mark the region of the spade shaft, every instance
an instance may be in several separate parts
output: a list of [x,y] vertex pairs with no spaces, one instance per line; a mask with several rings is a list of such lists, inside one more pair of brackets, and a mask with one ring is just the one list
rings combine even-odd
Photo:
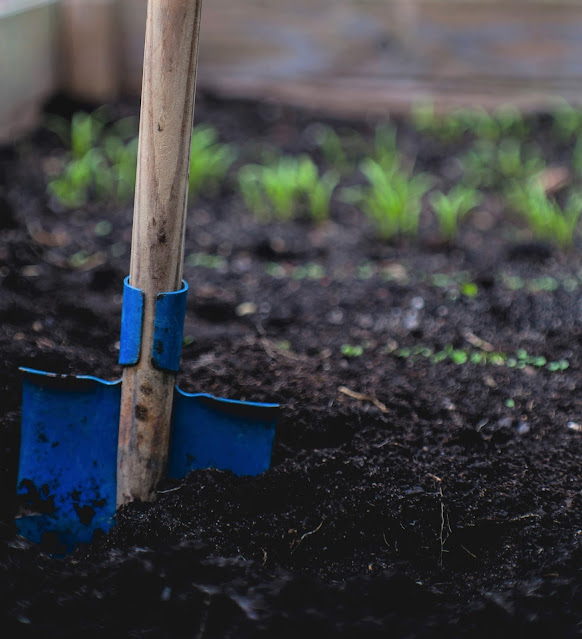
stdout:
[[201,0],[148,0],[138,158],[129,284],[143,291],[143,321],[141,353],[137,364],[123,368],[117,464],[117,506],[133,500],[152,501],[156,495],[156,486],[165,473],[167,464],[175,380],[175,373],[156,367],[151,357],[156,297],[160,293],[180,290],[181,286],[189,170],[200,22]]
[[215,468],[241,475],[257,475],[269,469],[279,405],[218,398],[203,393],[189,394],[173,385],[179,368],[188,286],[182,279],[182,268],[201,0],[149,0],[145,51],[138,162],[130,275],[124,280],[119,362],[125,368],[122,380],[110,381],[90,376],[65,375],[23,368],[21,438],[17,491],[19,505],[16,520],[19,532],[33,542],[42,542],[56,555],[71,551],[77,544],[90,542],[98,532],[106,533],[114,522],[116,507],[136,499],[154,501],[159,480],[166,476],[179,480],[195,469]]

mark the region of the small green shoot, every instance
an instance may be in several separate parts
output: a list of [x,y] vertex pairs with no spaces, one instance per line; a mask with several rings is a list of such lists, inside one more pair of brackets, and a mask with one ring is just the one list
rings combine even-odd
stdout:
[[426,101],[417,104],[413,106],[410,114],[412,123],[416,130],[420,133],[430,135],[445,143],[450,143],[455,142],[461,139],[467,129],[467,124],[464,118],[460,117],[461,112],[458,110],[445,115],[441,114],[437,114],[434,105],[430,102]]
[[363,346],[359,345],[352,345],[347,343],[342,345],[340,349],[343,356],[349,358],[356,358],[361,356],[364,351]]
[[386,171],[391,171],[396,169],[403,164],[402,158],[397,146],[397,134],[396,129],[390,121],[387,121],[383,124],[378,126],[375,132],[374,145],[372,159]]
[[460,285],[460,290],[461,294],[469,298],[475,298],[478,294],[478,287],[476,283],[472,282],[466,282]]
[[438,364],[448,360],[458,365],[470,364],[483,366],[488,365],[499,367],[515,368],[522,371],[526,366],[545,369],[551,372],[558,372],[566,370],[569,366],[568,360],[562,359],[555,361],[549,361],[543,356],[530,355],[523,349],[518,349],[513,357],[501,352],[492,352],[481,349],[454,348],[450,343],[440,350],[434,352],[430,347],[420,344],[412,348],[402,347],[390,351],[395,357],[416,359],[420,356],[428,359],[433,364]]
[[200,267],[218,270],[225,270],[228,264],[226,259],[222,256],[198,252],[200,253],[191,253],[186,257],[185,264],[190,267]]
[[554,120],[552,129],[554,134],[563,142],[569,142],[576,136],[582,133],[582,110],[572,107],[566,100],[562,100],[555,108],[552,115]]
[[69,148],[72,158],[76,160],[80,160],[96,146],[108,119],[106,112],[104,108],[100,108],[90,114],[85,112],[78,112],[73,115],[70,122],[66,119],[58,116],[51,116],[47,121],[47,128],[53,132],[58,136],[65,147]]
[[459,184],[451,189],[447,196],[439,191],[433,192],[429,197],[429,201],[438,219],[439,229],[440,233],[444,239],[450,242],[456,235],[460,221],[474,208],[480,204],[481,200],[480,194],[474,190]]
[[433,105],[429,102],[424,102],[414,106],[411,112],[411,120],[417,131],[438,138],[441,142],[450,143],[461,141],[465,135],[469,134],[478,139],[487,140],[495,142],[505,136],[515,136],[522,139],[528,134],[528,128],[519,110],[513,105],[503,105],[490,113],[483,108],[457,109],[445,114],[437,114]]
[[[92,114],[82,112],[74,114],[70,122],[61,118],[51,118],[47,126],[57,133],[67,149],[62,172],[49,178],[48,190],[64,208],[76,208],[84,205],[92,198],[99,201],[112,200],[118,203],[128,202],[132,197],[135,189],[138,142],[136,135],[138,121],[134,118],[124,118],[109,126],[104,109],[99,109]],[[193,129],[190,169],[190,194],[195,197],[201,190],[215,188],[224,178],[236,156],[235,152],[230,146],[218,143],[215,129],[202,125]]]
[[213,192],[217,189],[235,160],[237,156],[237,152],[232,146],[218,142],[218,133],[214,128],[207,125],[194,126],[192,137],[190,161],[189,186],[189,195],[191,199],[195,198],[203,191]]
[[238,175],[239,185],[246,207],[260,219],[267,221],[274,218],[280,221],[288,221],[298,214],[301,207],[305,208],[314,222],[321,222],[329,218],[329,213],[331,197],[339,179],[336,171],[328,171],[320,177],[317,167],[308,156],[293,157],[285,156],[267,165],[250,164],[242,167]]
[[335,169],[338,174],[342,175],[347,173],[353,169],[353,163],[348,157],[341,138],[332,127],[321,124],[317,126],[315,133],[315,141],[321,151],[326,163]]
[[532,181],[525,186],[515,183],[507,194],[507,199],[512,208],[523,217],[537,239],[553,242],[564,249],[572,246],[582,207],[582,193],[571,193],[563,208],[553,199],[547,195],[542,185],[536,181]]
[[356,186],[344,189],[341,195],[345,201],[362,206],[363,210],[375,228],[379,237],[384,240],[389,240],[397,236],[416,236],[419,228],[419,220],[422,207],[423,198],[432,185],[432,178],[426,174],[420,174],[412,176],[407,172],[397,167],[385,169],[383,165],[369,158],[361,163],[360,169],[368,180],[369,184],[365,186]]
[[461,156],[459,160],[464,175],[463,179],[464,183],[472,187],[499,188],[510,179],[527,179],[540,173],[545,167],[545,162],[537,145],[530,143],[521,143],[517,138],[503,138],[499,144],[485,138],[477,140],[471,149]]

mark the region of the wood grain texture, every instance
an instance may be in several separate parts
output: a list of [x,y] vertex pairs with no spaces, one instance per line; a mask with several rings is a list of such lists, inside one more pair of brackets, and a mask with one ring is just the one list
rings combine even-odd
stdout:
[[157,293],[181,289],[190,149],[194,106],[201,0],[149,0],[147,17],[137,175],[130,272],[130,284],[145,292],[144,324],[140,362],[135,366],[124,368],[118,453],[117,500],[118,506],[136,499],[150,501],[156,498],[156,486],[164,474],[167,462],[175,375],[157,369],[152,365],[151,356],[155,302]]

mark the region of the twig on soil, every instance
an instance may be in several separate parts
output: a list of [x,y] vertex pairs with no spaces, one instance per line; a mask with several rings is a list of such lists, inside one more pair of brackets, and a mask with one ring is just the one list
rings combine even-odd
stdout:
[[171,488],[162,490],[157,490],[157,494],[165,494],[178,491],[182,489],[184,487],[181,485]]
[[373,395],[369,395],[357,392],[350,389],[344,386],[340,386],[337,391],[351,398],[361,401],[367,401],[373,403],[381,412],[385,414],[389,412],[386,406]]
[[472,558],[477,559],[477,556],[470,551],[463,545],[461,543],[460,547],[468,554],[472,557]]
[[299,546],[303,540],[309,536],[314,534],[318,532],[321,528],[323,526],[324,520],[322,520],[320,524],[313,530],[305,533],[300,537],[296,544],[294,548],[292,549],[291,554],[293,554]]
[[448,516],[445,511],[444,502],[444,496],[442,486],[442,479],[432,474],[428,475],[437,482],[438,489],[438,493],[440,504],[440,524],[439,541],[440,545],[439,562],[439,568],[443,570],[443,563],[444,545],[451,531]]
[[465,331],[464,336],[465,340],[473,346],[487,352],[493,352],[494,350],[493,345],[480,338],[469,331]]
[[279,356],[296,361],[305,361],[305,357],[296,354],[279,348],[267,338],[267,333],[259,322],[255,326],[260,336],[259,341],[262,346],[269,357],[274,360],[277,360]]

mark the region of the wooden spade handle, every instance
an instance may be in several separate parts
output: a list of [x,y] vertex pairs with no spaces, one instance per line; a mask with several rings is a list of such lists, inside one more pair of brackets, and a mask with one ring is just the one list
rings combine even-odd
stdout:
[[138,365],[125,367],[123,375],[118,451],[117,506],[136,499],[151,501],[156,499],[156,487],[165,472],[168,454],[175,374],[154,368],[151,361],[151,351],[156,295],[161,292],[175,291],[181,289],[187,197],[199,34],[201,0],[148,0],[138,158],[130,271],[130,284],[145,292],[141,355]]

